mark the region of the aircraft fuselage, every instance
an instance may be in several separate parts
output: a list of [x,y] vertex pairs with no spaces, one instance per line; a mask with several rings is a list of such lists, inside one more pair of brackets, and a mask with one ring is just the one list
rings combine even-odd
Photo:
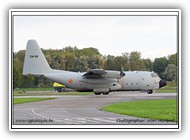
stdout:
[[83,77],[84,73],[75,72],[59,71],[55,70],[55,72],[54,73],[50,73],[44,74],[45,77],[54,81],[65,85],[70,88],[74,89],[78,91],[91,91],[101,93],[105,93],[113,91],[148,91],[148,92],[161,87],[165,85],[164,84],[160,84],[161,79],[158,76],[158,75],[152,72],[144,71],[124,71],[125,75],[121,78],[111,78],[107,77],[101,78],[97,78],[91,79],[93,78],[87,78]]

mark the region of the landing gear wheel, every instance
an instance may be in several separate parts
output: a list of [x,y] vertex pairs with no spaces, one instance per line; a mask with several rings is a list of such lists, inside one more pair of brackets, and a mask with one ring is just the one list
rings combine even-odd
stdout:
[[101,94],[106,95],[110,94],[108,93],[110,92],[104,92]]
[[149,94],[152,94],[153,92],[153,90],[147,90],[148,95]]
[[100,92],[94,92],[95,95],[100,95],[102,93]]

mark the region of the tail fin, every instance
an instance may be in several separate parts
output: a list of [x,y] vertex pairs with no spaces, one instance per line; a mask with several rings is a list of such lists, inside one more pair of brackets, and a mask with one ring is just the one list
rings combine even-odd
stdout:
[[52,70],[49,65],[42,52],[36,40],[28,40],[25,54],[25,57],[23,69],[23,75],[43,75],[45,73],[51,72]]

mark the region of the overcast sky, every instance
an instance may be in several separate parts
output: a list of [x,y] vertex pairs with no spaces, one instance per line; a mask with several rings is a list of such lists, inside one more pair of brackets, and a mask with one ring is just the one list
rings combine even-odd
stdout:
[[67,46],[76,46],[81,49],[82,48],[93,47],[98,49],[100,53],[104,55],[109,55],[107,54],[118,56],[125,52],[129,52],[136,51],[141,52],[141,58],[149,58],[153,60],[157,57],[168,56],[169,54],[173,54],[177,52],[176,40],[177,32],[176,16],[14,16],[14,52],[18,52],[20,50],[24,50],[26,47],[27,40],[32,39],[36,39],[41,48],[48,49],[61,49]]

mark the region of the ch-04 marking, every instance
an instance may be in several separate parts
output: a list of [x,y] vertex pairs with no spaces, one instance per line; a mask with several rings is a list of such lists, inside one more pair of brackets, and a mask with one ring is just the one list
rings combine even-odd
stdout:
[[30,58],[38,58],[38,55],[30,55]]

